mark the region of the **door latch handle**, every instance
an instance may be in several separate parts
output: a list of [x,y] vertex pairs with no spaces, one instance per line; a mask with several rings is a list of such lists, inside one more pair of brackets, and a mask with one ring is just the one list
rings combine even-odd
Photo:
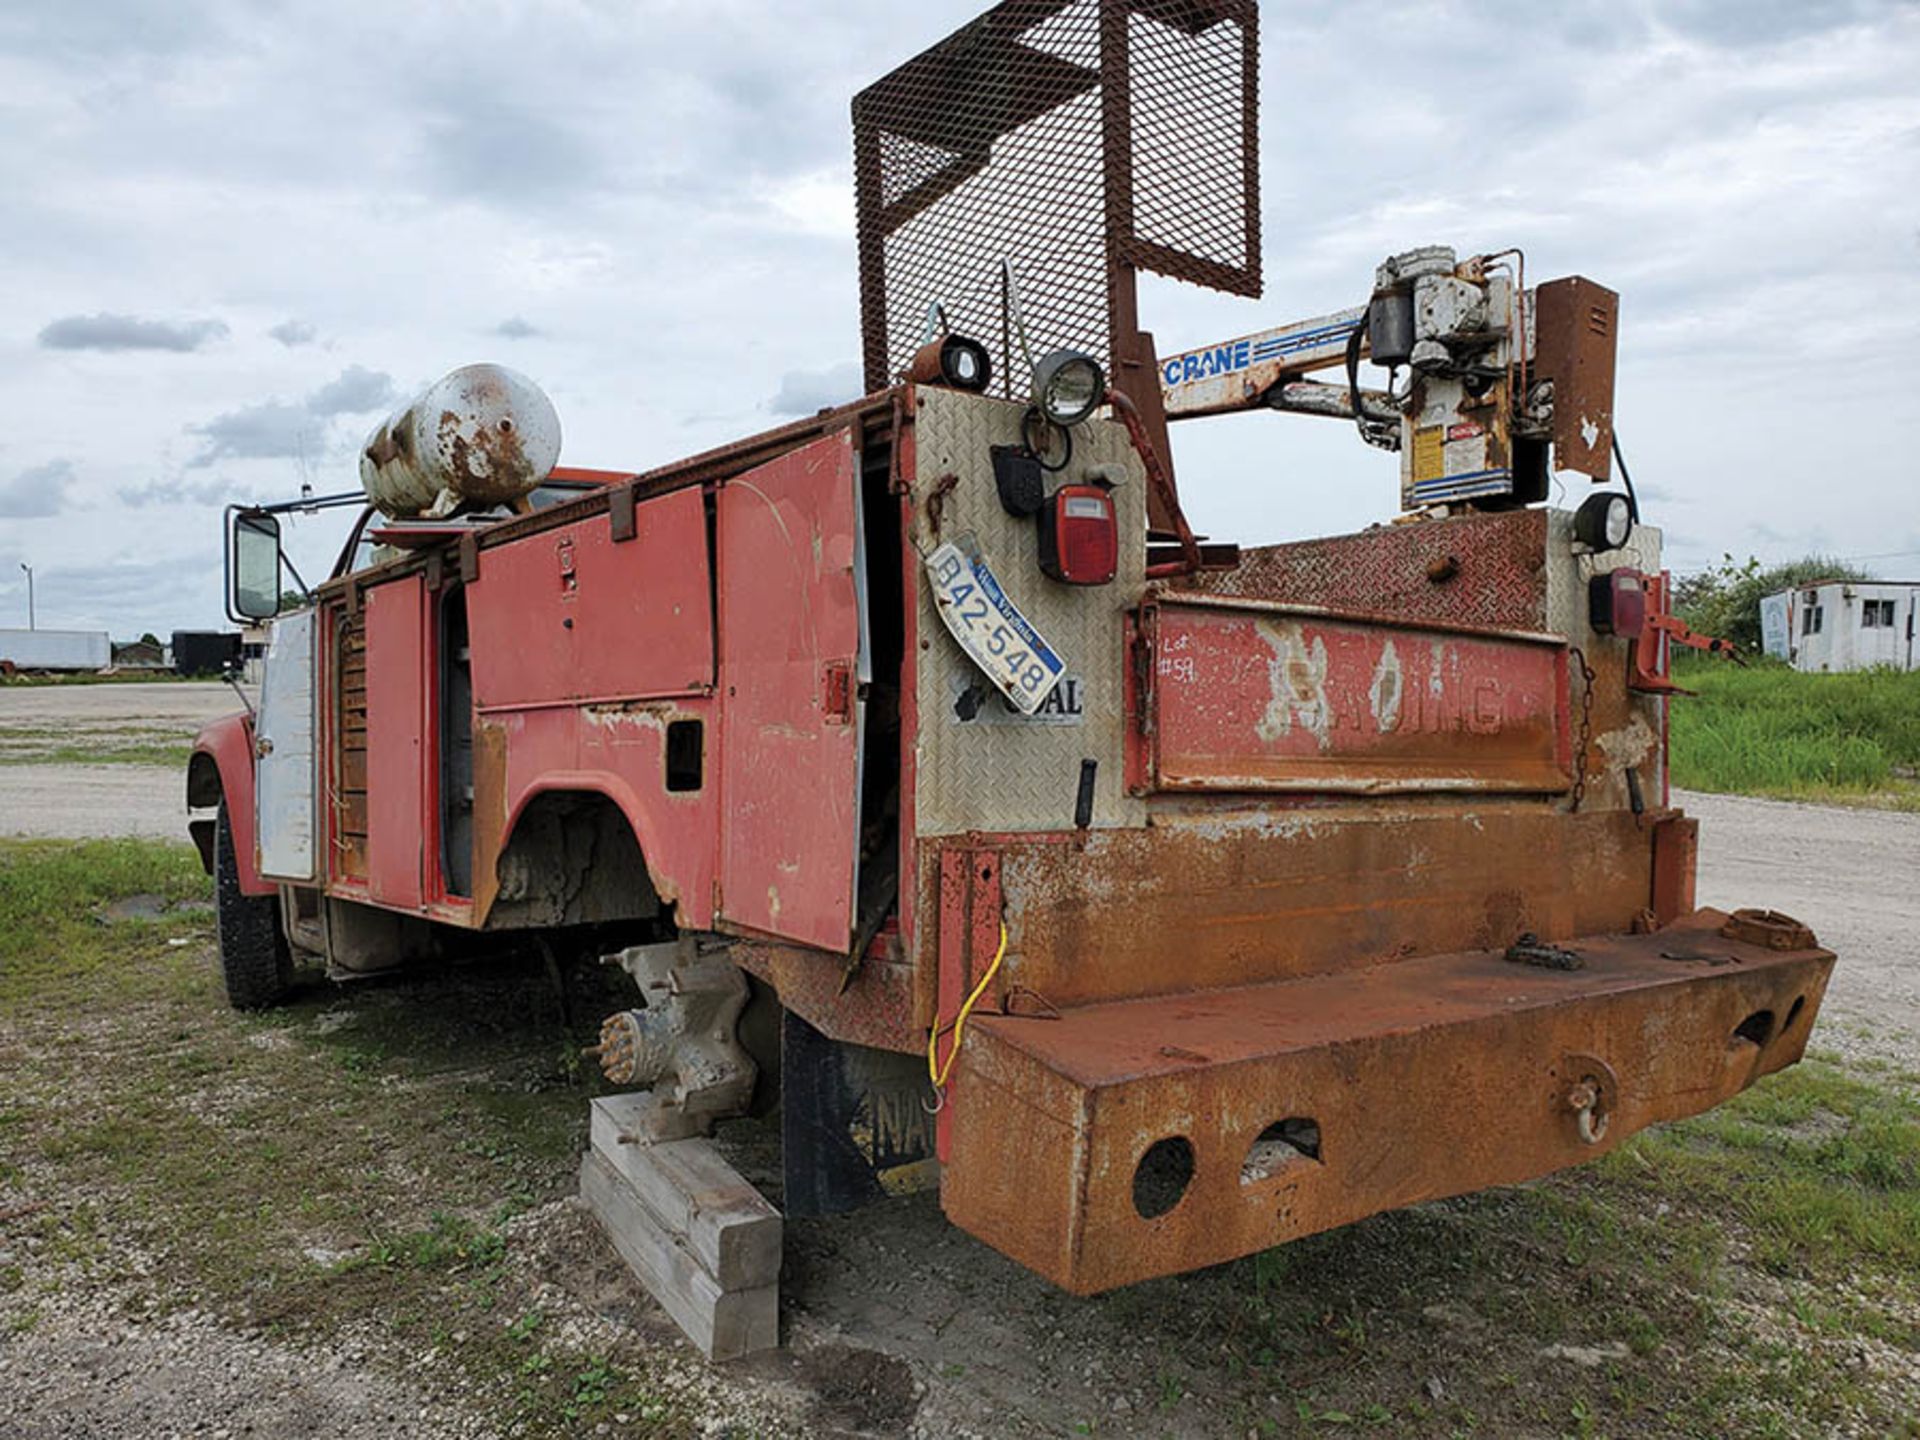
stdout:
[[828,661],[822,668],[821,681],[822,685],[821,702],[823,717],[830,723],[846,724],[852,721],[854,695],[853,668],[849,661]]

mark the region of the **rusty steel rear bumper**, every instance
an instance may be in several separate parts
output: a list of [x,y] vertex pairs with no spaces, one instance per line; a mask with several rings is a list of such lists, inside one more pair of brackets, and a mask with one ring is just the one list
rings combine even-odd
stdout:
[[1654,934],[1585,937],[1571,943],[1581,968],[1560,970],[1515,963],[1498,951],[1430,956],[1284,982],[1093,1005],[1046,1017],[982,1016],[971,1026],[952,1092],[951,1148],[941,1203],[953,1222],[1066,1289],[1081,1295],[1220,1262],[1395,1207],[1536,1177],[1601,1154],[1644,1126],[1700,1113],[1801,1057],[1835,957],[1804,932],[1722,934],[1728,916],[1704,909]]

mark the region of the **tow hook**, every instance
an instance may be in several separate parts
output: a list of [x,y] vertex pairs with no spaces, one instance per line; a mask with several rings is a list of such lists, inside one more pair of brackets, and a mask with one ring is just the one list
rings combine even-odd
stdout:
[[1605,1135],[1609,1122],[1609,1113],[1605,1108],[1598,1084],[1589,1078],[1573,1086],[1567,1097],[1567,1105],[1575,1114],[1576,1124],[1581,1140],[1588,1145],[1597,1144]]
[[1583,1144],[1590,1146],[1600,1144],[1608,1131],[1617,1083],[1610,1067],[1595,1056],[1578,1055],[1567,1057],[1562,1073],[1579,1077],[1566,1090],[1562,1103],[1573,1115],[1577,1132]]

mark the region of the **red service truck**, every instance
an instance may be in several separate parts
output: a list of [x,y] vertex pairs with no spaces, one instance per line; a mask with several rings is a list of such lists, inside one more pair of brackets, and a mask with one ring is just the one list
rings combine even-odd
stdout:
[[[220,958],[236,1005],[273,1003],[301,955],[342,979],[526,944],[620,956],[647,1001],[608,1017],[598,1052],[611,1079],[650,1093],[649,1133],[692,1136],[745,1109],[757,1077],[780,1076],[788,1212],[815,1214],[932,1183],[954,1223],[1070,1291],[1088,1293],[1225,1260],[1389,1208],[1537,1176],[1603,1153],[1642,1127],[1703,1111],[1802,1056],[1834,957],[1786,916],[1695,906],[1696,824],[1669,803],[1670,651],[1693,638],[1667,612],[1658,533],[1618,481],[1611,395],[1618,298],[1585,278],[1529,283],[1522,258],[1425,248],[1389,258],[1357,307],[1164,357],[1138,325],[1135,277],[1145,269],[1247,295],[1261,289],[1252,4],[1004,3],[861,93],[853,105],[867,395],[811,417],[648,472],[559,466],[559,420],[529,380],[489,365],[457,372],[376,430],[361,458],[360,516],[336,569],[289,611],[275,506],[229,514],[230,606],[272,627],[259,706],[200,735],[186,777],[193,833],[218,884]],[[1194,536],[1181,493],[1228,482],[1268,490],[1282,532],[1291,476],[1252,433],[1241,474],[1174,474],[1170,430],[1202,416],[1253,411],[1314,415],[1400,457],[1399,506],[1359,533],[1243,549]],[[1555,472],[1592,491],[1572,513],[1543,504]]]

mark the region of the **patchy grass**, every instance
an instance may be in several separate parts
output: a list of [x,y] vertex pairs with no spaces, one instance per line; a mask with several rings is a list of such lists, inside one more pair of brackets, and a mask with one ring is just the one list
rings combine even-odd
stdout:
[[[0,841],[0,1112],[0,1216],[24,1206],[0,1240],[31,1241],[31,1261],[0,1271],[0,1334],[35,1323],[38,1302],[70,1283],[106,1283],[126,1292],[128,1312],[152,1315],[183,1304],[214,1311],[240,1327],[326,1339],[370,1322],[405,1353],[436,1352],[495,1416],[527,1436],[554,1434],[619,1413],[651,1418],[628,1434],[681,1433],[685,1412],[661,1398],[642,1355],[590,1354],[556,1338],[508,1332],[523,1283],[510,1261],[514,1217],[569,1192],[585,1129],[588,1082],[541,965],[503,962],[469,973],[341,993],[316,983],[282,1011],[243,1017],[224,1006],[213,962],[209,885],[190,847],[131,841],[74,843]],[[105,902],[137,893],[167,902],[157,918],[108,921]]]
[[[243,1329],[337,1345],[348,1336],[397,1372],[430,1356],[503,1434],[592,1434],[624,1413],[613,1433],[681,1435],[761,1394],[750,1370],[694,1368],[590,1231],[569,1242],[552,1200],[571,1192],[593,1083],[577,1050],[604,1009],[597,967],[573,976],[576,1027],[567,1026],[539,965],[504,962],[403,981],[305,989],[287,1009],[251,1017],[224,1008],[213,968],[207,883],[188,847],[145,843],[0,842],[0,1214],[39,1205],[0,1226],[0,1339],[35,1328],[69,1285],[105,1288],[133,1316],[192,1305]],[[912,1350],[933,1404],[1026,1434],[1167,1435],[1920,1436],[1920,1132],[1912,1076],[1891,1067],[1863,1074],[1817,1058],[1705,1116],[1636,1137],[1597,1163],[1521,1186],[1389,1214],[1227,1265],[1084,1300],[1062,1295],[947,1228],[930,1196],[790,1227],[789,1325]],[[588,1330],[539,1286],[557,1277],[614,1319]],[[106,905],[134,893],[165,902],[156,918],[108,923]],[[1054,1420],[1081,1393],[1097,1396],[1085,1414]]]
[[[1920,1435],[1920,1129],[1912,1091],[1853,1078],[1830,1060],[1816,1060],[1772,1078],[1714,1113],[1637,1136],[1599,1162],[1531,1184],[1392,1213],[1267,1252],[1221,1270],[1215,1287],[1193,1276],[1121,1292],[1103,1302],[1127,1307],[1127,1329],[1167,1335],[1173,1345],[1155,1381],[1158,1394],[1215,1384],[1221,1368],[1252,1381],[1237,1433],[1481,1435]],[[1895,1374],[1878,1373],[1861,1355],[1891,1356]]]
[[191,755],[191,747],[186,744],[129,744],[92,747],[57,745],[42,749],[16,748],[0,751],[0,765],[51,764],[67,765],[126,764],[184,769]]
[[1691,661],[1678,664],[1675,679],[1698,694],[1676,699],[1671,706],[1671,763],[1674,783],[1684,788],[1920,810],[1920,673],[1877,670],[1831,675],[1803,674],[1776,663],[1755,663],[1743,669],[1717,661]]
[[89,724],[84,722],[66,726],[0,724],[0,764],[89,764],[112,763],[184,768],[191,753],[190,734],[181,728],[145,724]]

